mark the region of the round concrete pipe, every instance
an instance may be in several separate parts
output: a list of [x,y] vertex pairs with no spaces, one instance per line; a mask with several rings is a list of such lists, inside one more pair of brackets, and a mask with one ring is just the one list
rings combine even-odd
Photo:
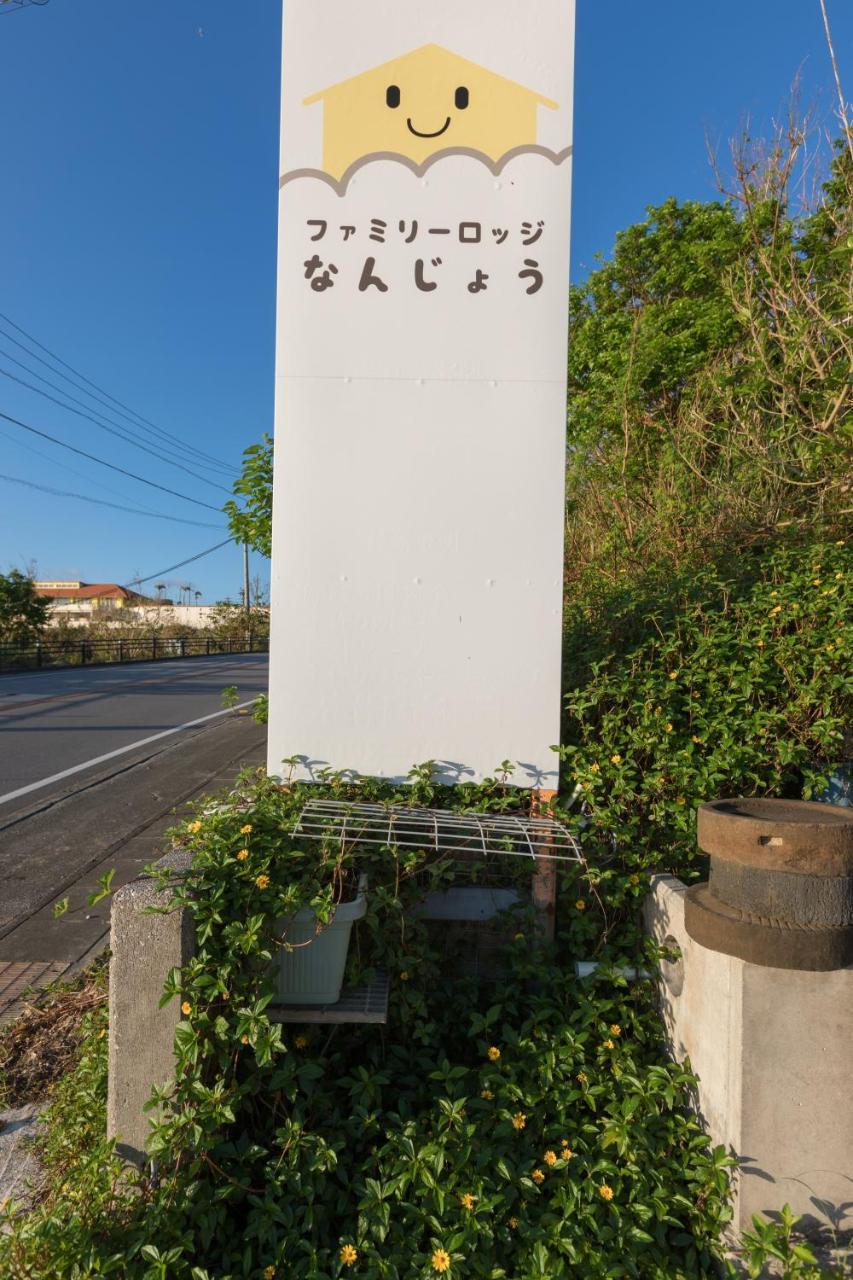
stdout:
[[853,810],[807,802],[757,798],[724,800],[701,806],[698,813],[698,842],[711,857],[710,882],[690,889],[685,900],[685,923],[688,934],[703,946],[759,965],[802,970],[833,970],[853,963]]

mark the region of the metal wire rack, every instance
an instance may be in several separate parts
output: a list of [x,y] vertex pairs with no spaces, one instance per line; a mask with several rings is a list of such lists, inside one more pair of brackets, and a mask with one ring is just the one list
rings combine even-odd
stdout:
[[339,1001],[332,1005],[284,1005],[272,1004],[268,1010],[271,1022],[304,1024],[315,1023],[353,1023],[382,1024],[388,1022],[389,986],[387,972],[378,971],[371,982],[359,988],[349,988],[343,991]]
[[364,843],[402,849],[431,850],[437,854],[456,855],[476,853],[484,857],[507,856],[538,858],[564,862],[581,861],[580,847],[571,832],[562,824],[550,818],[520,816],[512,814],[456,813],[433,809],[325,800],[308,800],[290,833],[296,838],[335,841],[342,845]]

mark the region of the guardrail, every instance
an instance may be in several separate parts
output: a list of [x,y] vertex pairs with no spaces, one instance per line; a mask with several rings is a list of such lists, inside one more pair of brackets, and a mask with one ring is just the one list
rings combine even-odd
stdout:
[[248,634],[227,637],[197,636],[165,637],[161,636],[90,639],[67,638],[57,641],[47,640],[28,647],[9,645],[0,646],[0,672],[6,672],[145,661],[175,660],[191,657],[268,651],[268,639]]

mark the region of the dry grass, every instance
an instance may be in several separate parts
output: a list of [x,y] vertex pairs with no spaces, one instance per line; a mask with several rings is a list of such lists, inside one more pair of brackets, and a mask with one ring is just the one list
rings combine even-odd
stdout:
[[11,1108],[41,1101],[55,1082],[73,1066],[78,1050],[78,1030],[83,1016],[107,1000],[108,969],[105,961],[98,961],[72,982],[57,982],[28,1002],[20,1017],[0,1031],[0,1106]]

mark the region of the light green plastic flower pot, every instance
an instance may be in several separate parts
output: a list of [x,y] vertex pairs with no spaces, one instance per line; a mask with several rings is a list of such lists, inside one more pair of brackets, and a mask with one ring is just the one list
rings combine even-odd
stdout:
[[282,948],[273,963],[276,975],[276,1003],[290,1005],[327,1005],[337,1003],[340,998],[352,926],[366,914],[366,877],[362,876],[359,882],[357,897],[352,901],[338,906],[332,919],[317,932],[317,917],[309,907],[289,919],[281,918],[277,922],[280,933],[295,950],[289,951]]

